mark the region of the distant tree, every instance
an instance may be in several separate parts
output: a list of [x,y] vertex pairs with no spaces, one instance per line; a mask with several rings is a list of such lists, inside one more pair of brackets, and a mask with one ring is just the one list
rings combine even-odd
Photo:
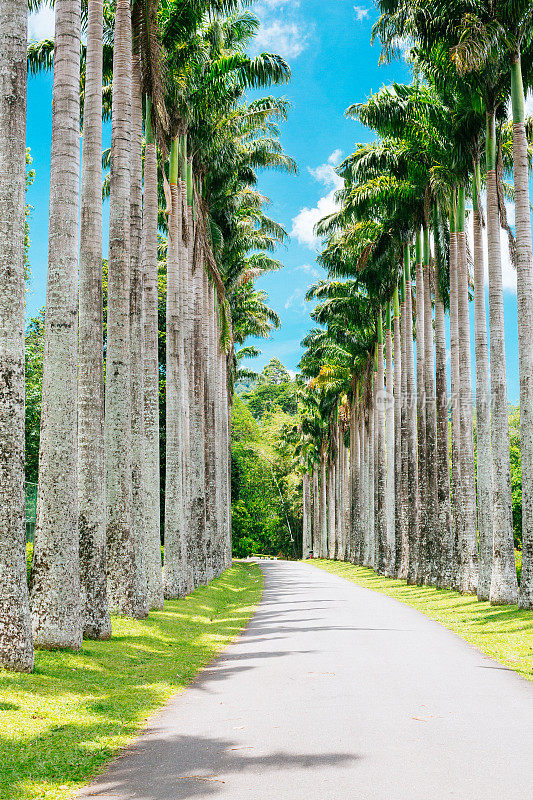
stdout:
[[277,358],[273,358],[263,369],[259,377],[259,382],[263,384],[272,385],[280,385],[291,381],[290,375],[287,369]]

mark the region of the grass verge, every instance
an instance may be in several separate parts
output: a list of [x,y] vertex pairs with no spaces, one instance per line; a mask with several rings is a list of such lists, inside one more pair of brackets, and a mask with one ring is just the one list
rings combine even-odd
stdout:
[[420,611],[460,636],[469,643],[496,660],[514,670],[527,679],[533,681],[533,612],[520,610],[516,605],[502,606],[492,606],[487,602],[479,602],[473,595],[462,595],[454,591],[437,589],[429,587],[408,586],[405,581],[378,576],[373,570],[342,562],[315,559],[307,562],[312,565],[353,582],[362,587],[383,593]]
[[262,592],[262,573],[256,565],[237,563],[209,586],[200,588],[183,600],[166,602],[164,611],[154,612],[144,621],[113,617],[113,638],[108,642],[85,641],[80,652],[37,652],[35,671],[31,676],[0,671],[0,800],[65,800],[86,783],[134,737],[148,717],[188,684],[204,666],[238,635],[251,616]]

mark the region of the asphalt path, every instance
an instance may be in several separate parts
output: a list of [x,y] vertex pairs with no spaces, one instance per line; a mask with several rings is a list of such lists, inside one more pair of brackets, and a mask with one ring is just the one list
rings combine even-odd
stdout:
[[449,800],[512,800],[533,797],[533,685],[487,657],[424,615],[386,596],[362,588],[306,564],[273,561],[260,563],[265,577],[264,597],[243,635],[156,716],[133,744],[78,798],[106,800]]

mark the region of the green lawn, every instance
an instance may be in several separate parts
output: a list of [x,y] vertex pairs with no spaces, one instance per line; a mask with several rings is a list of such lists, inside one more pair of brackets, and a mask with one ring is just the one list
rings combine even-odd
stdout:
[[440,590],[428,587],[408,586],[405,581],[378,576],[371,569],[355,566],[347,563],[315,559],[308,563],[353,582],[362,587],[386,594],[422,612],[430,618],[442,624],[491,657],[514,670],[529,680],[533,680],[533,612],[518,610],[516,605],[495,607],[486,602],[480,602],[471,595],[463,595],[450,590]]
[[262,573],[256,565],[237,563],[208,587],[201,587],[186,599],[166,602],[164,611],[151,613],[148,619],[141,621],[113,618],[113,638],[108,642],[84,641],[81,652],[37,652],[34,675],[23,675],[0,671],[0,800],[65,800],[93,776],[136,734],[147,718],[183,687],[240,632],[250,617],[262,593]]

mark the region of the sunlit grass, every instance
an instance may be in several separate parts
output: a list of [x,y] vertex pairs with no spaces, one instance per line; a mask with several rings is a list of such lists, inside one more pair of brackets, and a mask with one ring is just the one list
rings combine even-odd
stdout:
[[113,617],[113,638],[108,642],[84,641],[81,652],[37,652],[35,673],[29,676],[0,671],[0,799],[6,800],[64,800],[99,771],[136,734],[147,718],[183,687],[240,632],[250,617],[262,591],[262,573],[256,565],[237,563],[209,586],[199,588],[186,599],[166,602],[164,611],[151,613],[148,619],[141,621]]
[[514,670],[529,680],[533,680],[533,612],[520,610],[516,605],[502,606],[492,606],[487,602],[479,602],[473,595],[462,595],[452,590],[441,590],[428,587],[408,586],[405,581],[378,576],[373,570],[342,562],[314,559],[308,563],[353,582],[362,587],[383,593],[412,607],[451,630],[491,657]]

